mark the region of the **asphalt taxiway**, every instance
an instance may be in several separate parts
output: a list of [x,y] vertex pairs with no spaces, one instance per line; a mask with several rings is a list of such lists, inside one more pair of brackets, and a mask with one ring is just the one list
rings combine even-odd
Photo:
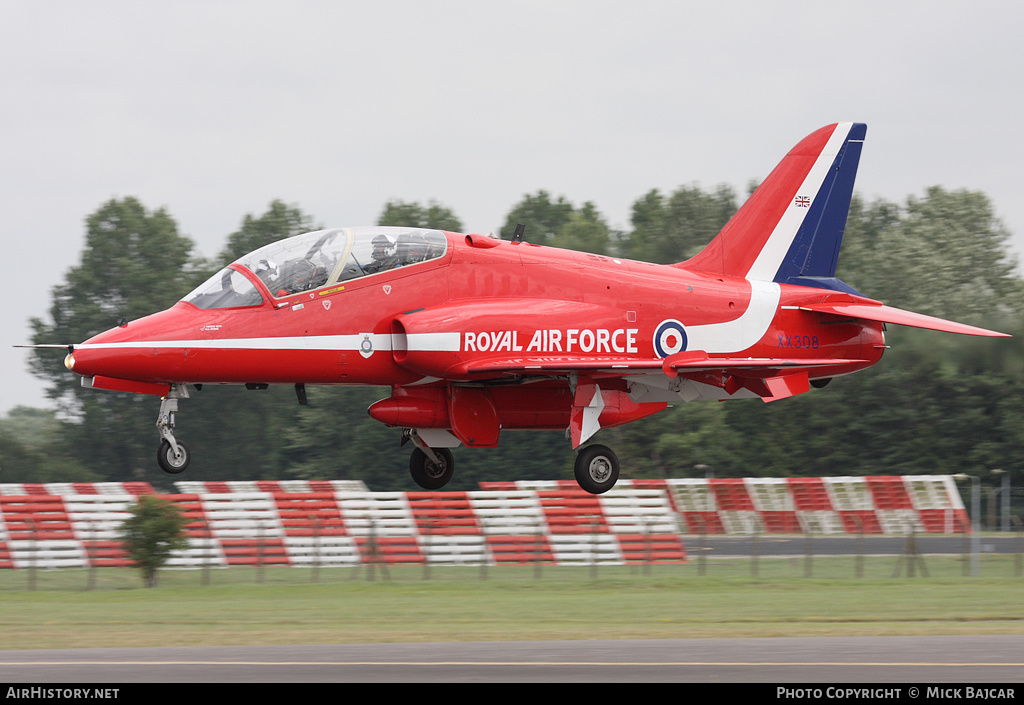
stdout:
[[366,644],[0,651],[0,684],[90,683],[117,684],[171,683],[462,682],[568,682],[587,683],[618,682],[785,683],[805,687],[815,684],[902,684],[920,688],[930,683],[1005,684],[1024,682],[1024,635],[982,636],[769,638]]

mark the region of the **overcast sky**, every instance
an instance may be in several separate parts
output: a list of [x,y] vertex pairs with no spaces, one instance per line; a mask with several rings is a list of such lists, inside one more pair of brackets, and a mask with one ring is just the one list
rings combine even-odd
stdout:
[[545,189],[578,205],[592,200],[613,227],[628,229],[631,203],[654,187],[668,193],[683,184],[729,184],[742,192],[750,179],[763,178],[793,144],[823,124],[851,120],[869,124],[856,190],[865,197],[902,201],[932,185],[985,191],[1014,237],[1015,252],[1024,253],[1021,138],[1024,4],[1010,2],[700,2],[568,0],[474,0],[74,2],[0,0],[0,190],[8,301],[3,313],[1,414],[16,405],[47,406],[43,385],[27,372],[27,352],[10,347],[30,340],[29,317],[47,317],[52,291],[80,259],[86,216],[113,197],[137,196],[150,209],[165,207],[203,255],[213,256],[246,214],[261,215],[275,197],[297,206],[326,226],[374,224],[387,199],[440,203],[454,210],[469,232],[495,232],[523,195]]

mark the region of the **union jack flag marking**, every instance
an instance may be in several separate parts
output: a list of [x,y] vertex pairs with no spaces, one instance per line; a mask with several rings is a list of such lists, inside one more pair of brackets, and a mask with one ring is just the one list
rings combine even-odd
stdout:
[[811,201],[808,197],[804,196],[797,196],[795,200],[795,205],[798,207],[809,207]]

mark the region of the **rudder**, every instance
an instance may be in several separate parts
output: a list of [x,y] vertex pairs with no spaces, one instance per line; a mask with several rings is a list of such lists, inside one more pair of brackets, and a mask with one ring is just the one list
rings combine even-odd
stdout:
[[793,148],[702,252],[677,267],[761,280],[829,288],[849,289],[834,277],[866,128],[864,123],[836,123],[811,133]]

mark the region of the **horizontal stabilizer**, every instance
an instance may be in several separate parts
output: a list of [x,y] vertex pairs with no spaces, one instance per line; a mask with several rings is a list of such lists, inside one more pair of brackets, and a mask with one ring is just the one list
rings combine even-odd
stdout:
[[860,302],[842,302],[838,303],[823,303],[801,305],[801,310],[832,314],[852,318],[875,321],[959,334],[993,337],[1011,337],[1007,334],[959,323],[880,304]]

